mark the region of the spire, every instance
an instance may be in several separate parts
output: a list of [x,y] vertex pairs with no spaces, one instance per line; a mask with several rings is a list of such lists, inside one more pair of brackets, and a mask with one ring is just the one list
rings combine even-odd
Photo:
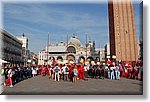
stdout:
[[77,34],[78,33],[74,32],[72,38],[74,38],[78,39]]
[[72,37],[75,38],[76,36],[76,34],[74,32]]
[[22,36],[24,37],[25,36],[24,32]]

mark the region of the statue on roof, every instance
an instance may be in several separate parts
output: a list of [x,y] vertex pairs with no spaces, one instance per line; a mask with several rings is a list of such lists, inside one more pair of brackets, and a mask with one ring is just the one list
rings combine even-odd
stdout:
[[24,37],[25,36],[24,32],[22,36]]
[[74,32],[72,37],[75,38],[77,38],[77,34],[78,33]]

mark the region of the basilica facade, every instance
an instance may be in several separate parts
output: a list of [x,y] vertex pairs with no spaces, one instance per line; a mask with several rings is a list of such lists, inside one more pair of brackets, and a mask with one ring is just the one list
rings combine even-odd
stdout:
[[39,65],[43,65],[47,63],[50,64],[52,64],[52,61],[66,61],[64,62],[72,61],[78,63],[81,59],[85,61],[86,60],[90,61],[91,60],[99,60],[100,56],[95,50],[95,42],[90,40],[86,42],[88,43],[86,44],[82,44],[79,39],[77,35],[73,34],[71,38],[69,39],[68,43],[61,42],[56,44],[49,44],[49,45],[44,48],[46,49],[41,50],[39,53],[38,63]]

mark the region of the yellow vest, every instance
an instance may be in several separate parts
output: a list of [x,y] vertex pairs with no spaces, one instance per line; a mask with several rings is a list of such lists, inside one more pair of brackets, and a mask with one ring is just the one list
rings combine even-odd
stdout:
[[4,75],[4,69],[1,69],[1,75]]

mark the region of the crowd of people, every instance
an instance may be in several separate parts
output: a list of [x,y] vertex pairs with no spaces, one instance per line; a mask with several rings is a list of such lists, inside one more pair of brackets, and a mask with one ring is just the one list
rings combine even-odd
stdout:
[[77,80],[82,79],[87,81],[89,78],[104,79],[106,78],[112,80],[120,80],[121,77],[127,78],[139,80],[143,80],[143,66],[141,66],[137,64],[134,66],[133,67],[130,63],[122,64],[121,62],[117,62],[107,61],[107,63],[104,63],[100,64],[100,62],[95,63],[87,63],[89,64],[82,63],[84,64],[78,63],[68,63],[64,64],[46,65],[38,65],[23,67],[25,66],[5,66],[2,71],[5,76],[6,81],[5,79],[4,85],[10,84],[10,87],[13,87],[13,85],[21,81],[34,77],[38,75],[47,76],[49,77],[49,80],[60,81],[60,80],[69,81],[75,83]]
[[8,65],[3,68],[2,69],[2,73],[1,74],[5,76],[5,80],[4,85],[5,86],[8,84],[10,84],[10,87],[13,87],[13,85],[18,83],[18,82],[28,79],[37,75],[38,68],[35,66],[28,67],[27,65],[27,67],[21,66],[12,65]]

